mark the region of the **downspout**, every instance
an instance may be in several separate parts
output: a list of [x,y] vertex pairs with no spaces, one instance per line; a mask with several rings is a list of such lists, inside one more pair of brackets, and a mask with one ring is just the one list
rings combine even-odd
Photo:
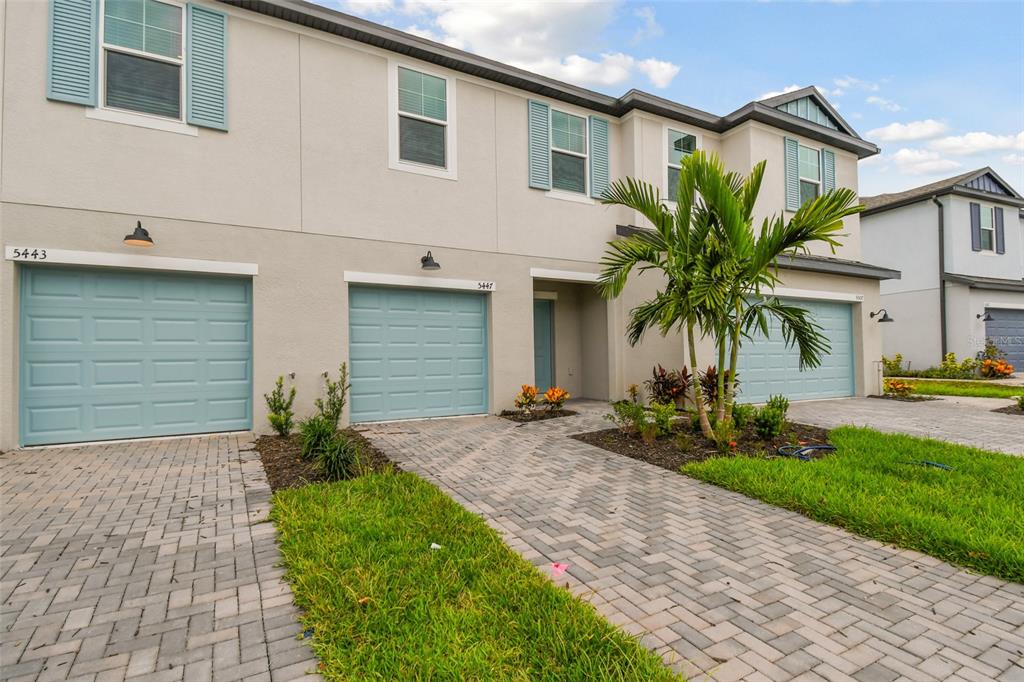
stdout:
[[933,196],[932,200],[938,209],[938,255],[939,301],[940,334],[941,346],[941,356],[940,360],[946,356],[947,352],[946,307],[946,294],[944,277],[945,271],[944,226],[944,206],[937,196]]

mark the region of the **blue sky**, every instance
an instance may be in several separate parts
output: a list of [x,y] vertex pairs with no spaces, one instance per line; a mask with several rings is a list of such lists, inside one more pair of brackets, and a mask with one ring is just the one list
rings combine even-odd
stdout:
[[322,4],[615,96],[635,87],[717,114],[724,114],[766,94],[816,84],[861,135],[882,147],[882,154],[861,163],[861,194],[866,195],[900,190],[989,165],[1024,194],[1024,2],[590,2],[499,2],[495,0],[317,0]]

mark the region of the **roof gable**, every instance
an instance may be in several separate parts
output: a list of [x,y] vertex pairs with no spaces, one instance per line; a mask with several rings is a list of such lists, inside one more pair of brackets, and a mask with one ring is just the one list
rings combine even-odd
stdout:
[[985,167],[970,172],[900,192],[860,198],[866,208],[862,215],[866,215],[920,201],[935,196],[954,193],[982,200],[986,199],[1012,205],[1024,206],[1024,198],[1018,193],[990,167]]
[[992,172],[986,169],[986,171],[963,183],[963,185],[980,191],[1007,196],[1015,197],[1019,196],[997,176]]
[[856,132],[845,121],[834,108],[814,86],[809,86],[801,89],[762,100],[761,103],[783,112],[800,118],[823,127],[845,133],[849,135],[857,136]]

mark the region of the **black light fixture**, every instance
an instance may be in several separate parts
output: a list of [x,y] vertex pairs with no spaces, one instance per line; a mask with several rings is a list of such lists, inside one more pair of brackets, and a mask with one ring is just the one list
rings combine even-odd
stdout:
[[883,308],[879,310],[870,313],[869,317],[873,319],[874,318],[879,315],[881,315],[880,319],[876,320],[880,323],[887,323],[895,321],[892,317],[890,317],[886,309]]
[[439,263],[435,261],[432,255],[431,251],[428,250],[425,256],[421,257],[421,268],[425,270],[439,270],[441,267]]
[[990,315],[987,310],[982,314],[976,314],[976,318],[980,319],[983,322],[988,322],[993,321],[994,318]]
[[137,221],[137,226],[132,234],[126,235],[123,240],[126,245],[146,247],[152,247],[154,243],[147,230],[141,226],[141,221]]

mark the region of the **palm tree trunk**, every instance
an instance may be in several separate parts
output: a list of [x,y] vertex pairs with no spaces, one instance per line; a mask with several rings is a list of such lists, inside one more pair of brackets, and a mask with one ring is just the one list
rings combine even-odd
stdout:
[[736,308],[736,316],[732,331],[731,342],[729,373],[729,380],[727,384],[725,419],[731,420],[735,399],[737,374],[738,354],[740,346],[741,324],[741,304],[737,303]]
[[726,393],[725,378],[726,346],[726,334],[720,334],[718,340],[718,360],[717,385],[715,405],[716,409],[716,423],[722,423],[725,418]]
[[[706,409],[699,380],[693,381],[694,400],[698,414],[701,431],[705,438],[714,441],[714,433],[712,429],[708,418]],[[687,337],[691,366],[697,368],[697,360],[695,343],[694,324],[692,320],[687,321]]]

